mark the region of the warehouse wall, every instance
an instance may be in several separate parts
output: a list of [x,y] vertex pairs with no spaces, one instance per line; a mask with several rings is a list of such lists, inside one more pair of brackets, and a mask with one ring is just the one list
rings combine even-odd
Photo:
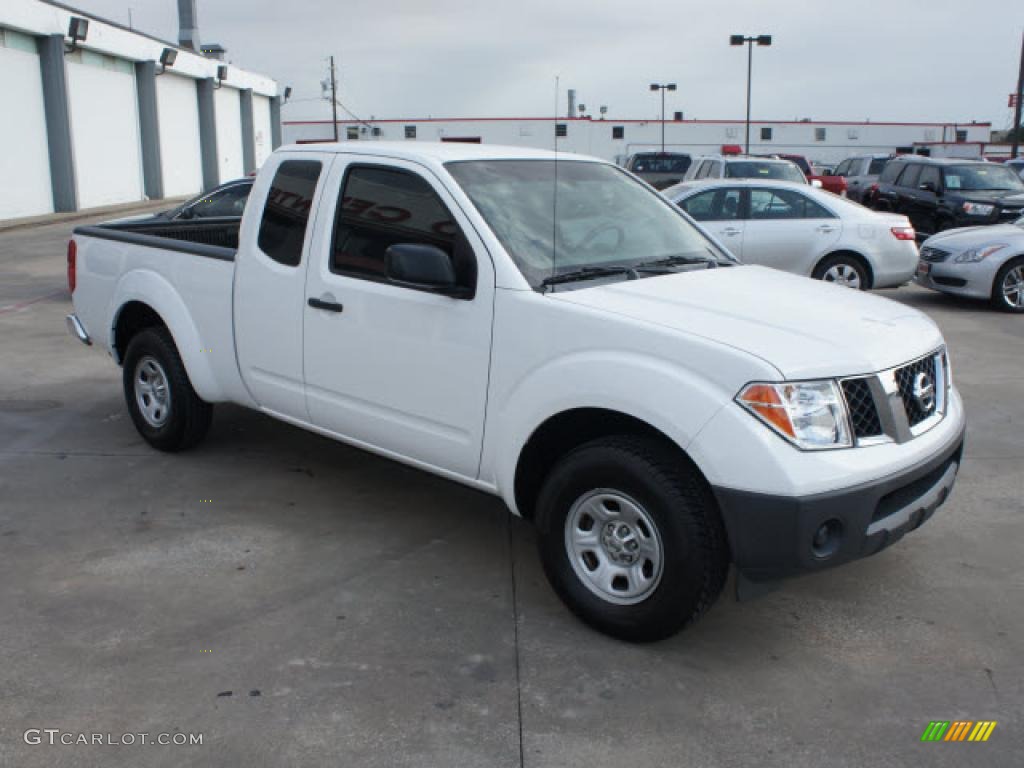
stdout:
[[136,201],[143,198],[143,193],[137,98],[134,69],[126,60],[79,49],[66,57],[71,129],[80,207],[84,208]]
[[257,169],[261,166],[272,152],[270,104],[270,98],[254,94],[253,101],[255,161]]
[[196,80],[167,72],[156,78],[160,142],[161,163],[165,196],[170,197],[196,194],[202,190],[202,180]]
[[0,93],[6,106],[0,125],[0,218],[39,215],[53,212],[50,170],[39,58],[35,38],[0,28]]
[[215,91],[216,134],[218,151],[219,177],[221,183],[244,176],[240,106],[239,91],[226,86]]

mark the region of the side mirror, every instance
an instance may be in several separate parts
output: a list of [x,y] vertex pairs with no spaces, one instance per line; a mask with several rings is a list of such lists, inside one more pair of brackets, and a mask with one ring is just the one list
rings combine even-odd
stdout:
[[924,191],[928,191],[933,193],[937,193],[937,189],[935,183],[931,181],[927,181],[920,184],[920,189]]
[[819,189],[823,187],[821,180],[817,179],[813,179],[810,183],[812,187]]
[[387,277],[394,282],[410,287],[456,297],[466,296],[468,292],[456,285],[456,275],[452,260],[445,252],[436,246],[410,243],[397,243],[388,247],[385,252],[385,263]]
[[185,220],[192,219],[195,215],[195,214],[191,206],[184,209],[179,213],[178,218]]

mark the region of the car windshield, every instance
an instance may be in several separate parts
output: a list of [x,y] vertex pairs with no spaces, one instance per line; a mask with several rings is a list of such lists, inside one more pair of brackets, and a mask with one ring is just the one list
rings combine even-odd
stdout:
[[660,260],[731,263],[730,259],[706,239],[674,205],[614,166],[595,162],[539,160],[452,161],[445,166],[468,196],[533,288],[541,288],[544,280],[588,268],[629,267]]
[[725,176],[731,178],[748,178],[780,180],[806,184],[806,179],[799,168],[790,162],[763,162],[752,160],[748,161],[731,161],[726,164]]
[[635,157],[632,164],[632,170],[636,173],[685,173],[691,164],[691,159],[688,155],[670,154],[642,154]]
[[1001,165],[979,163],[970,165],[956,166],[951,166],[944,169],[944,182],[947,190],[977,191],[1006,190],[1024,190],[1024,181],[1009,169]]

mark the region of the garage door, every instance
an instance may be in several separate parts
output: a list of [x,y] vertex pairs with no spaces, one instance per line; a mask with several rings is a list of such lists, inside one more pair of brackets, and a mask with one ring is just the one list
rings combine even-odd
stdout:
[[46,214],[53,211],[47,136],[43,103],[40,64],[35,41],[32,37],[0,28],[0,90],[5,105],[0,125],[0,219]]
[[168,73],[156,78],[160,136],[160,149],[165,197],[197,194],[202,188],[201,156],[196,82],[192,79]]
[[239,92],[235,88],[223,87],[215,91],[216,132],[218,153],[219,177],[221,183],[242,177],[244,173]]
[[80,207],[84,208],[136,201],[143,199],[143,190],[134,65],[127,61],[81,49],[66,55],[72,138]]

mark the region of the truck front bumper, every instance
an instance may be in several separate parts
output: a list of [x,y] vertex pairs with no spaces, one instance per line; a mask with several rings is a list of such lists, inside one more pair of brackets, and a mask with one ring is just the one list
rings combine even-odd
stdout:
[[962,426],[941,449],[923,462],[874,482],[830,492],[801,497],[784,497],[717,487],[713,489],[723,516],[738,574],[740,595],[760,591],[751,585],[769,583],[787,577],[832,567],[877,553],[924,523],[947,498],[953,487],[963,452],[964,430]]

